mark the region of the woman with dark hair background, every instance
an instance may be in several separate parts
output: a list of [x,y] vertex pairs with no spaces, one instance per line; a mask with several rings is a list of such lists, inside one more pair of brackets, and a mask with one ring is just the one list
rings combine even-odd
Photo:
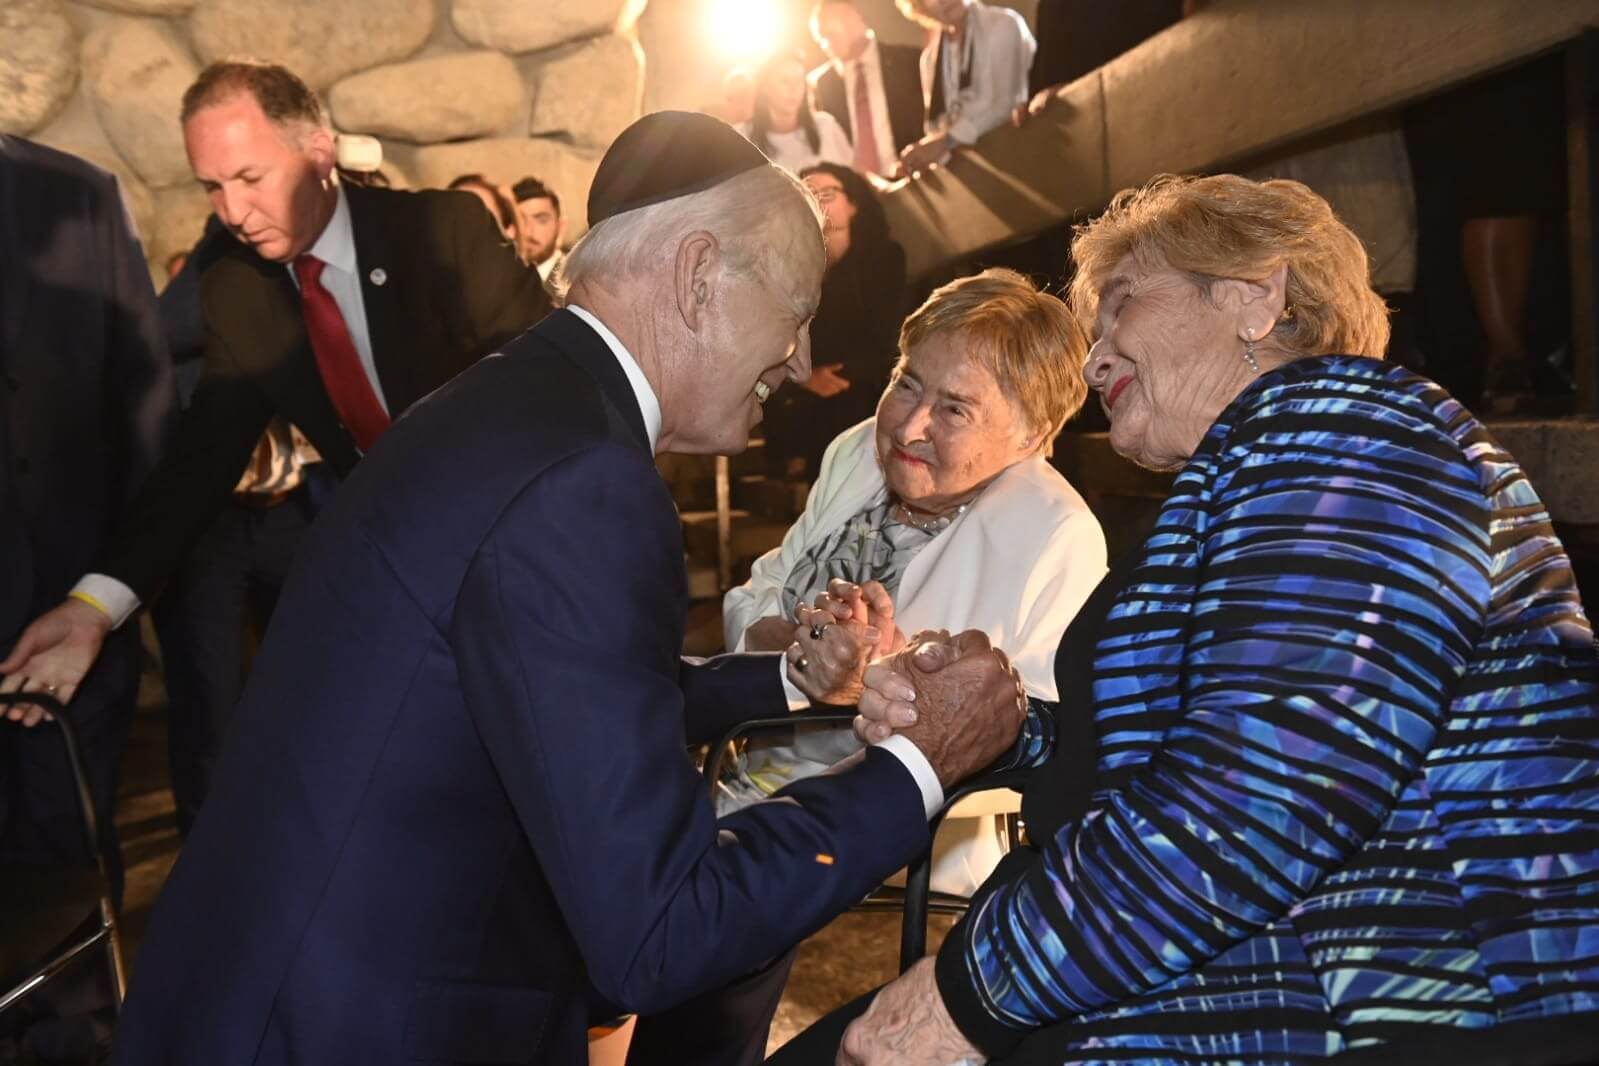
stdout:
[[898,333],[906,311],[906,263],[904,251],[890,236],[884,211],[868,179],[846,166],[823,162],[803,169],[800,175],[823,209],[828,262],[818,310],[811,327],[813,376],[800,387],[780,390],[765,407],[766,452],[772,472],[779,476],[814,479],[823,450],[840,432],[872,415],[898,353]]
[[849,165],[855,157],[849,137],[835,118],[825,111],[814,111],[810,105],[806,63],[800,53],[780,52],[765,62],[758,71],[752,119],[737,128],[774,163],[797,173],[820,162]]

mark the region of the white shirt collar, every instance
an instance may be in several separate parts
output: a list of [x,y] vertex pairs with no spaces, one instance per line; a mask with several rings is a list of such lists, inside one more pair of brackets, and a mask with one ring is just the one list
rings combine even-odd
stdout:
[[877,38],[874,31],[868,30],[866,36],[867,44],[858,58],[854,60],[835,60],[835,66],[841,73],[863,70],[869,62],[875,62],[878,48]]
[[591,327],[607,345],[619,363],[633,390],[643,419],[652,454],[654,453],[661,429],[662,415],[658,400],[644,374],[632,355],[608,327],[589,311],[576,305],[568,305],[567,309]]
[[334,269],[350,275],[356,275],[358,267],[356,250],[350,215],[344,188],[341,183],[337,188],[337,198],[334,212],[327,225],[307,253],[322,261]]

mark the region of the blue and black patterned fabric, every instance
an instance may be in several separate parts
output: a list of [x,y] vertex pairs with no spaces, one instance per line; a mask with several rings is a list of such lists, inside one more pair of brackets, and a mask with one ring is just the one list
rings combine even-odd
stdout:
[[1092,676],[1099,781],[1091,809],[997,872],[982,900],[947,938],[936,967],[940,991],[959,1026],[994,1059],[1041,1026],[1052,1026],[1049,1062],[1298,1062],[1440,1032],[1599,1011],[1599,659],[1568,560],[1528,479],[1477,420],[1438,386],[1399,367],[1362,358],[1318,356],[1263,375],[1228,407],[1182,472],[1098,638]]

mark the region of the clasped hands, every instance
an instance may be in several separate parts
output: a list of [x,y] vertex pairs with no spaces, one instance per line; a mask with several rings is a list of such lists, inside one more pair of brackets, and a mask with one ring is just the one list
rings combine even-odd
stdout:
[[946,631],[925,631],[908,641],[894,621],[892,599],[877,581],[860,586],[834,579],[813,606],[798,607],[794,639],[786,653],[789,679],[815,703],[854,704],[861,710],[854,724],[856,735],[869,744],[898,733],[911,740],[926,757],[945,789],[977,772],[1011,748],[1025,718],[1026,698],[1022,682],[1003,651],[992,647],[985,633],[972,629],[953,636]]

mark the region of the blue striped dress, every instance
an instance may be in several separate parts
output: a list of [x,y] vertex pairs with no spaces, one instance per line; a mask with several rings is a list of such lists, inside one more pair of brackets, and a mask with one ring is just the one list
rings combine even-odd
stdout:
[[1003,868],[944,945],[935,968],[940,990],[958,1025],[992,1057],[1002,1057],[1037,1027],[1050,1025],[1049,1062],[1299,1062],[1439,1031],[1599,1011],[1599,659],[1566,556],[1530,483],[1480,423],[1438,386],[1397,366],[1362,358],[1317,356],[1263,375],[1227,408],[1184,469],[1099,637],[1092,671],[1099,785],[1090,811]]

